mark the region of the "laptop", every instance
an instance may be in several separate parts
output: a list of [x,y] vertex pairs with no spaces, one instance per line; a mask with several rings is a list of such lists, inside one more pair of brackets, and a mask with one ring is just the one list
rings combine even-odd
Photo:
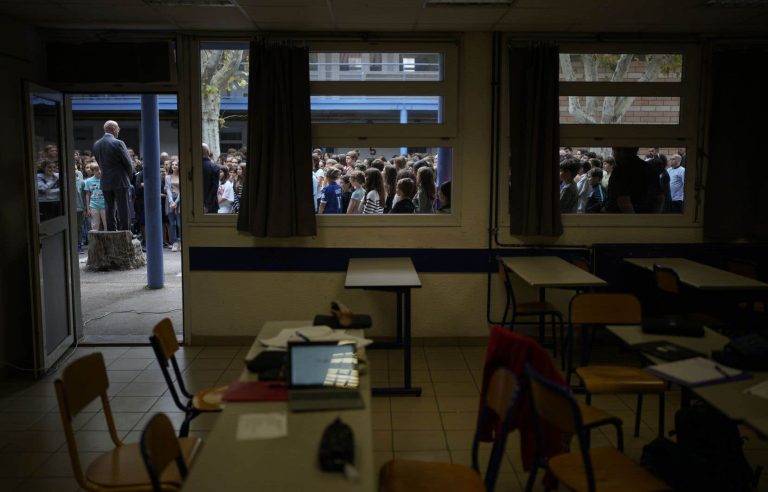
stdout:
[[701,322],[681,316],[666,316],[668,317],[646,318],[643,319],[642,328],[643,333],[650,334],[675,336],[698,337],[703,337],[705,333],[704,328]]
[[291,411],[301,411],[351,409],[365,408],[359,390],[358,358],[355,344],[339,342],[288,342],[288,406]]

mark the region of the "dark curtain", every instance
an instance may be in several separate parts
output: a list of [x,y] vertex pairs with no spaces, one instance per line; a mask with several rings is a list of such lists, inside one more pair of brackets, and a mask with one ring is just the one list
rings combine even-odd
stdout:
[[765,152],[762,147],[768,134],[768,100],[765,96],[768,77],[768,52],[764,49],[741,49],[718,50],[712,54],[711,108],[709,122],[709,157],[704,200],[703,230],[705,239],[713,241],[729,241],[739,239],[768,240],[768,177],[766,173]]
[[310,98],[309,81],[309,56],[307,47],[298,47],[287,43],[256,40],[251,43],[250,50],[248,133],[248,162],[245,185],[242,193],[237,228],[260,237],[311,236],[317,234],[313,200],[312,179]]
[[559,107],[558,96],[559,60],[557,46],[541,43],[534,43],[524,47],[510,47],[509,55],[510,102],[509,106],[510,124],[509,195],[510,231],[512,235],[529,236],[558,236],[562,234],[562,225],[559,207]]

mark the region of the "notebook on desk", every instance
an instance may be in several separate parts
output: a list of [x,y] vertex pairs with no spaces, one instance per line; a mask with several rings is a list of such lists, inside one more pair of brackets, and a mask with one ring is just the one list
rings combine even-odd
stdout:
[[289,385],[288,406],[293,411],[349,409],[363,408],[364,404],[359,391],[359,383],[358,362],[355,344],[334,342],[288,342],[288,381]]
[[751,378],[752,374],[736,369],[721,365],[712,360],[701,357],[693,358],[649,366],[645,369],[663,379],[677,383],[684,386],[695,387],[728,382]]

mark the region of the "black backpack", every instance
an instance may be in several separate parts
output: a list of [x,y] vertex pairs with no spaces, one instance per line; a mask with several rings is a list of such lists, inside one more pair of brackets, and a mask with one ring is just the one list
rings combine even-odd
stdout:
[[707,405],[700,403],[694,403],[677,411],[675,415],[675,431],[677,438],[677,443],[661,437],[644,447],[641,460],[641,464],[678,491],[748,492],[754,489],[758,482],[761,468],[753,470],[746,459],[743,450],[743,440],[735,423]]

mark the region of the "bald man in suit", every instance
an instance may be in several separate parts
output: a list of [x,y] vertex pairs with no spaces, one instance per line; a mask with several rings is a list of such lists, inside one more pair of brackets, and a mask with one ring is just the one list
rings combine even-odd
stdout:
[[107,231],[130,230],[129,200],[128,195],[130,183],[129,179],[133,172],[133,165],[125,143],[117,138],[120,130],[118,123],[110,119],[104,125],[105,135],[95,143],[93,149],[93,154],[101,169],[102,174],[101,181],[101,188],[106,204]]

